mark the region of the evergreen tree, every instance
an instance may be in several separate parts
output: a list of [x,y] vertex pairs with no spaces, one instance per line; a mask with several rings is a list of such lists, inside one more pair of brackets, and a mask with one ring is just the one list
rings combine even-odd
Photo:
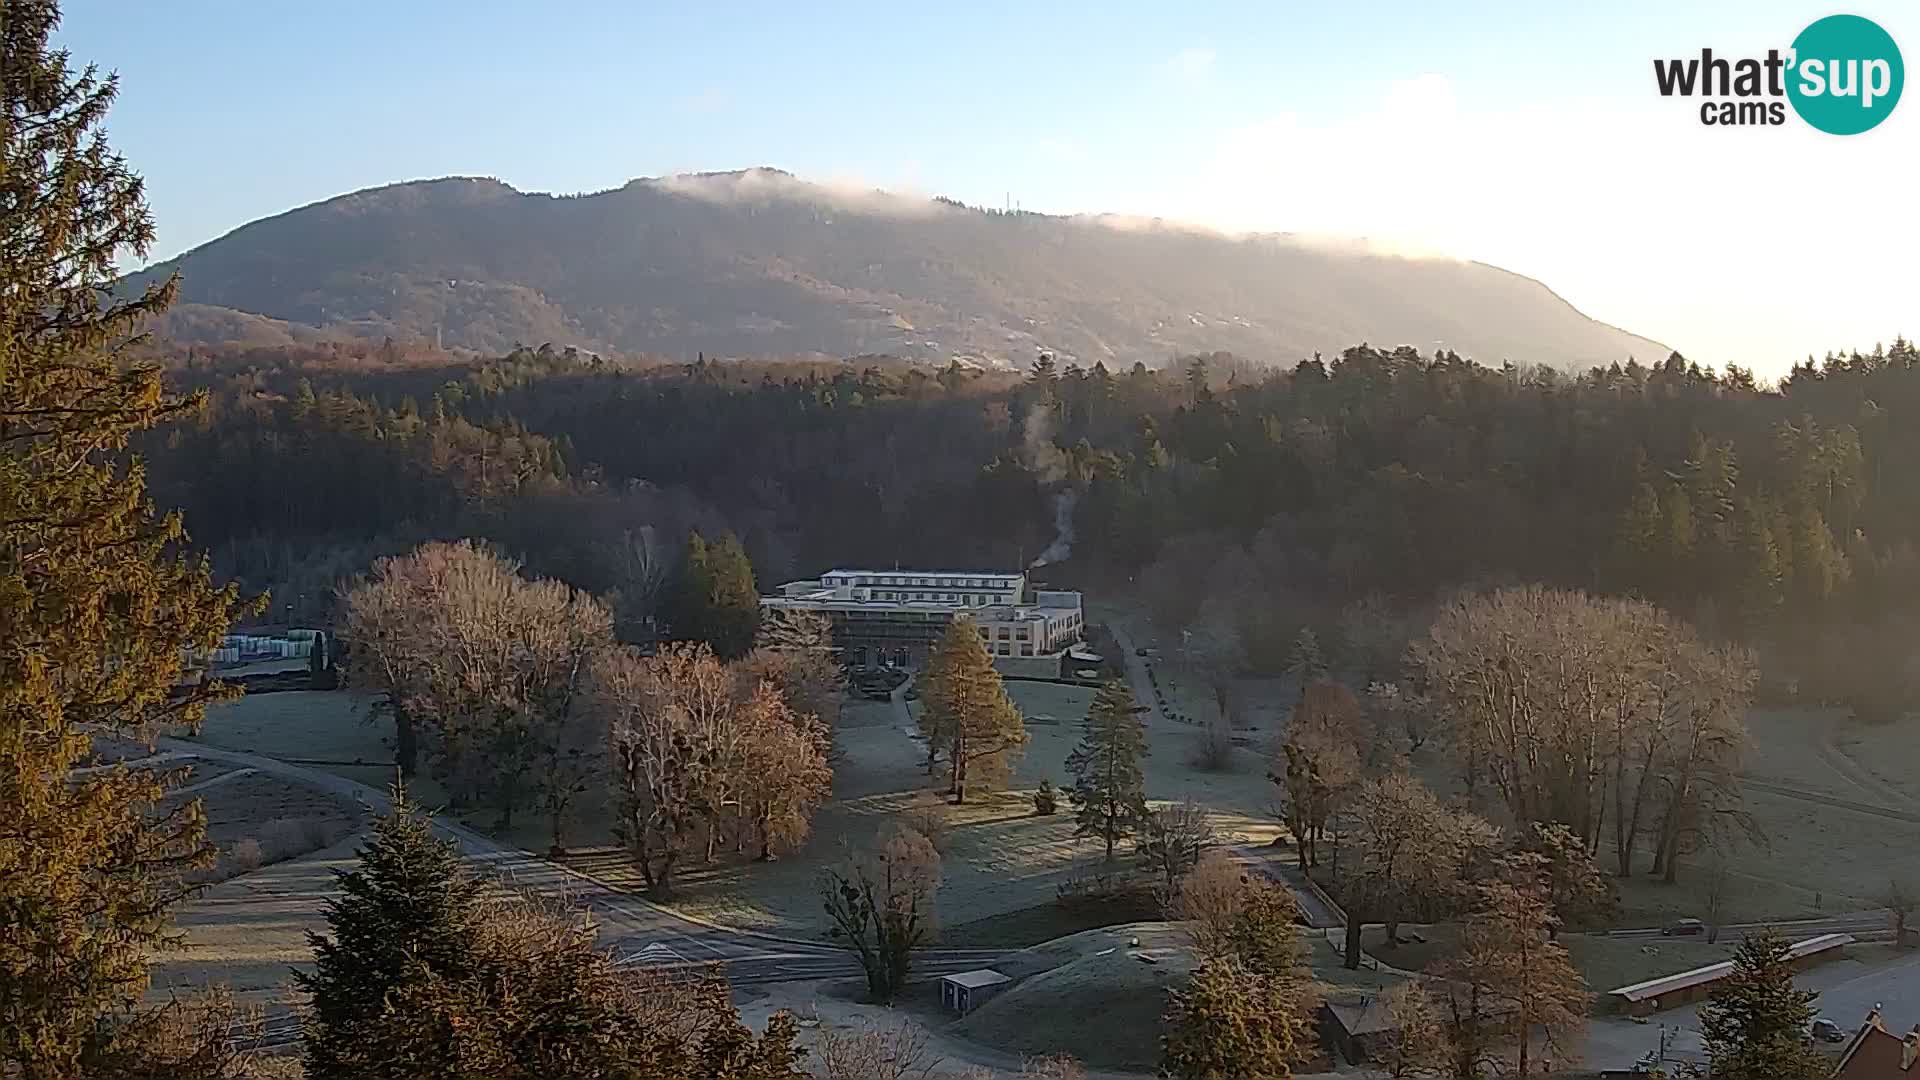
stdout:
[[1816,993],[1795,988],[1787,941],[1770,929],[1745,937],[1733,961],[1733,972],[1700,1010],[1702,1035],[1716,1080],[1816,1080],[1829,1074],[1828,1064],[1806,1045],[1806,1031],[1813,1016]]
[[673,599],[670,630],[674,638],[685,641],[705,641],[711,645],[711,629],[708,608],[713,587],[713,577],[710,564],[710,546],[698,529],[689,533]]
[[312,1080],[357,1080],[362,1047],[378,1042],[383,1026],[394,1022],[387,1009],[388,998],[402,988],[455,981],[471,976],[477,967],[475,936],[483,921],[481,883],[467,872],[458,850],[436,836],[401,788],[395,790],[391,811],[375,823],[371,839],[358,850],[359,868],[335,873],[340,895],[326,902],[327,935],[309,933],[308,940],[315,953],[315,971],[294,973],[296,983],[312,997],[304,1034],[306,1071]]
[[595,923],[537,901],[483,896],[482,885],[466,871],[456,848],[432,835],[430,826],[400,792],[361,853],[361,868],[339,875],[343,896],[328,903],[329,938],[311,934],[317,970],[296,978],[314,996],[304,1032],[309,1080],[545,1080],[550,1077],[623,1077],[668,1080],[804,1080],[792,1018],[778,1013],[759,1037],[741,1023],[721,979],[664,976],[635,985],[596,944]]
[[704,641],[724,660],[736,659],[752,649],[760,617],[759,600],[751,564],[738,538],[729,530],[710,543],[697,530],[690,533],[673,606],[673,635],[680,640]]
[[1324,678],[1328,670],[1314,630],[1310,627],[1303,627],[1295,637],[1287,663],[1286,671],[1296,682],[1303,696],[1308,686]]
[[158,367],[127,359],[141,323],[172,301],[171,279],[130,297],[112,291],[117,256],[146,253],[154,235],[141,180],[106,144],[101,128],[118,84],[49,45],[60,14],[51,0],[9,0],[0,14],[0,774],[0,1055],[0,1075],[45,1080],[83,1075],[94,1066],[127,1068],[142,1021],[134,1010],[147,988],[148,959],[166,941],[165,910],[181,894],[179,871],[210,856],[197,801],[170,812],[158,807],[174,777],[135,768],[68,777],[90,750],[89,727],[138,735],[163,723],[195,725],[220,686],[202,682],[180,691],[186,654],[217,645],[235,610],[235,592],[213,588],[207,566],[180,554],[185,535],[177,515],[158,516],[145,495],[143,469],[126,451],[130,436],[198,405],[165,392]]
[[1076,836],[1094,836],[1103,840],[1106,860],[1112,862],[1117,842],[1131,835],[1136,824],[1147,814],[1141,761],[1148,753],[1145,731],[1130,690],[1124,681],[1117,679],[1108,681],[1098,692],[1083,723],[1083,738],[1065,761],[1072,783],[1068,795],[1076,811]]
[[964,802],[967,792],[1002,788],[1010,775],[1014,759],[1028,740],[1021,715],[1008,697],[1001,679],[971,618],[955,617],[932,652],[926,675],[920,722],[932,753],[937,749],[943,751],[949,764],[949,792],[957,802]]
[[337,678],[333,669],[329,652],[329,638],[325,631],[316,631],[311,643],[308,668],[309,684],[312,689],[325,690],[334,688],[337,684]]
[[1293,1076],[1292,1065],[1309,1043],[1311,996],[1306,981],[1291,973],[1275,974],[1249,969],[1234,957],[1218,957],[1201,962],[1185,988],[1174,992],[1165,1017],[1161,1075],[1179,1080],[1284,1080]]
[[750,559],[737,536],[728,530],[709,548],[707,568],[710,576],[709,593],[706,600],[709,640],[716,653],[724,660],[738,659],[752,648],[760,620],[759,596]]

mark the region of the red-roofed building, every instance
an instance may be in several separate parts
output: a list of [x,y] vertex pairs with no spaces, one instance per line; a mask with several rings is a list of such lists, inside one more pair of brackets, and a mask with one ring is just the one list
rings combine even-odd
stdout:
[[1920,1023],[1902,1037],[1885,1030],[1879,1009],[1876,1005],[1845,1048],[1833,1075],[1833,1080],[1920,1080]]

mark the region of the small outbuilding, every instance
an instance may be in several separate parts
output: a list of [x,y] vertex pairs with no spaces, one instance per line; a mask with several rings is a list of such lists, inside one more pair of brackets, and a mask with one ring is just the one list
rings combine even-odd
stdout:
[[964,1015],[1002,990],[1012,981],[1009,976],[993,969],[978,969],[970,971],[943,976],[941,982],[943,1006],[959,1014]]
[[[1658,1011],[1702,1000],[1710,996],[1734,970],[1731,960],[1611,990],[1608,994],[1618,1011],[1630,1016],[1646,1016]],[[1790,946],[1787,955],[1790,965],[1797,970],[1837,956],[1844,947],[1854,941],[1853,936],[1843,933],[1830,933],[1803,940]]]

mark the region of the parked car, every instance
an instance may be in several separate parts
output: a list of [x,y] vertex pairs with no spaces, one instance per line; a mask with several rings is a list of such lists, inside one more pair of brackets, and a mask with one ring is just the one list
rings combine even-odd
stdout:
[[1136,656],[1144,658],[1150,656],[1150,651],[1144,647],[1140,647],[1135,650]]
[[1687,936],[1703,934],[1706,930],[1703,921],[1697,918],[1683,918],[1675,921],[1662,928],[1661,932],[1662,936]]
[[1812,1021],[1809,1028],[1809,1034],[1813,1039],[1831,1043],[1842,1041],[1847,1038],[1847,1034],[1833,1019],[1822,1017]]

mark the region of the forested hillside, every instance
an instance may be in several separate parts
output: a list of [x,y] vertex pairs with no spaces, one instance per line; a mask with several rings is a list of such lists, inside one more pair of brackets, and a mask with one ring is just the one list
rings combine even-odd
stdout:
[[487,178],[444,178],[363,190],[251,223],[134,278],[137,284],[180,273],[182,304],[164,318],[164,331],[179,341],[290,344],[325,334],[397,339],[496,352],[543,341],[629,356],[839,357],[884,352],[939,363],[958,355],[990,365],[1025,364],[1039,347],[1088,363],[1159,365],[1182,353],[1227,349],[1258,363],[1284,363],[1359,341],[1438,343],[1488,364],[1520,358],[1564,369],[1664,356],[1666,347],[1586,317],[1538,281],[1472,261],[1382,255],[1361,244],[1309,244],[1283,236],[1232,237],[1170,224],[982,210],[943,200],[828,188],[768,168],[740,172],[642,179],[610,191],[567,197],[522,192]]
[[176,363],[175,378],[214,390],[206,413],[148,450],[160,505],[182,505],[195,538],[250,587],[274,587],[277,610],[323,616],[335,580],[427,537],[485,536],[526,559],[533,571],[636,597],[671,567],[688,528],[739,533],[765,585],[835,564],[1008,566],[1031,561],[1052,544],[1064,505],[1072,555],[1045,576],[1144,594],[1167,620],[1230,627],[1236,651],[1252,669],[1275,667],[1303,621],[1331,627],[1353,604],[1384,612],[1422,607],[1456,584],[1531,580],[1647,597],[1721,634],[1820,657],[1792,668],[1874,665],[1887,651],[1886,620],[1907,618],[1920,600],[1920,477],[1902,464],[1920,458],[1920,365],[1909,343],[1799,366],[1775,389],[1737,369],[1716,375],[1677,358],[1565,376],[1543,369],[1485,368],[1451,356],[1360,348],[1265,374],[1222,354],[1190,358],[1173,371],[1038,364],[1026,377],[914,366],[700,364],[625,368],[572,352],[524,350],[474,366],[384,349],[268,349]]

